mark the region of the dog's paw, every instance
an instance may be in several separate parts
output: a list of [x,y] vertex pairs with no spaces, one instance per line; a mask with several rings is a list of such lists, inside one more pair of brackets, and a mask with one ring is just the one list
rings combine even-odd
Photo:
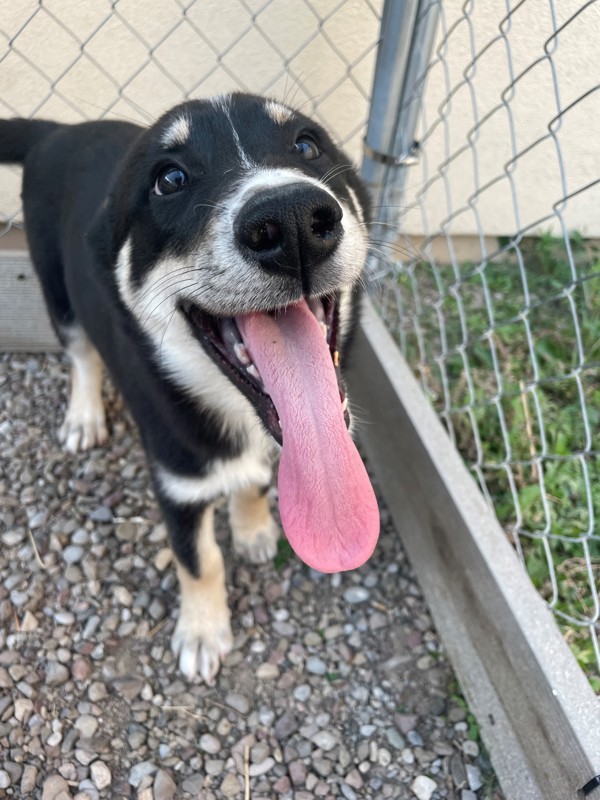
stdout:
[[74,453],[87,450],[106,443],[108,438],[104,409],[102,405],[98,407],[88,408],[69,408],[63,424],[59,430],[58,438],[68,452]]
[[171,641],[172,651],[178,659],[179,669],[188,680],[193,680],[199,674],[207,685],[213,685],[222,661],[231,650],[233,645],[233,637],[228,616],[220,621],[213,620],[208,623],[203,623],[196,619],[192,621],[188,618],[180,617]]
[[233,529],[233,542],[235,554],[242,556],[247,561],[254,564],[261,564],[273,559],[277,552],[277,544],[279,537],[279,528],[270,515],[264,524],[256,528],[248,528],[238,523]]

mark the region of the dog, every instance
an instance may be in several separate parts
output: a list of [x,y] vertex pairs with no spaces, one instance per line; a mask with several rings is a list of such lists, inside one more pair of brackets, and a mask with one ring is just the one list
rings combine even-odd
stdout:
[[212,684],[233,641],[222,553],[214,538],[213,511],[215,500],[227,495],[234,551],[253,563],[264,563],[277,553],[278,528],[270,513],[267,494],[274,462],[279,455],[279,508],[284,531],[297,554],[312,567],[327,572],[356,568],[373,553],[379,530],[379,514],[371,484],[349,434],[350,409],[339,369],[346,363],[359,312],[361,279],[368,250],[369,201],[366,189],[347,158],[321,126],[285,104],[249,94],[237,93],[179,104],[147,129],[125,121],[97,121],[71,125],[42,120],[15,119],[0,121],[0,162],[24,164],[22,197],[27,240],[52,323],[72,365],[70,400],[59,438],[70,453],[104,444],[108,435],[101,390],[104,364],[125,400],[138,427],[175,560],[182,597],[171,645],[183,675]]

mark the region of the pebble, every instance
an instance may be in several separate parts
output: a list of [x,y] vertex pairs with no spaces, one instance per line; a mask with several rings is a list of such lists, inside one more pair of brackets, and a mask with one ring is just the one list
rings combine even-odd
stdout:
[[346,602],[350,604],[356,604],[364,602],[369,599],[370,593],[368,589],[360,586],[352,586],[345,590],[343,594],[343,597]]
[[48,686],[58,686],[64,684],[70,677],[70,671],[66,666],[57,662],[48,662],[46,668],[46,674],[45,681]]
[[102,761],[98,760],[91,763],[90,770],[91,779],[98,790],[104,789],[111,785],[112,781],[112,775],[110,770],[106,764]]
[[[60,355],[37,355],[35,372],[31,357],[0,355],[0,404],[0,741],[3,796],[88,800],[175,800],[179,795],[204,800],[244,800],[244,756],[248,747],[251,800],[394,800],[400,792],[419,800],[410,788],[419,777],[441,783],[429,798],[473,800],[493,778],[477,760],[468,780],[464,761],[476,762],[479,745],[468,740],[467,710],[445,694],[453,676],[420,592],[383,505],[382,536],[368,565],[353,573],[326,576],[306,569],[293,557],[275,569],[269,564],[254,566],[232,557],[226,507],[216,510],[214,526],[228,565],[228,599],[236,641],[212,687],[182,678],[170,646],[178,611],[177,576],[135,427],[108,394],[111,438],[107,446],[66,458],[52,436],[57,407],[66,405],[68,366]],[[43,571],[36,566],[27,526],[33,520]]]
[[306,664],[306,668],[307,672],[317,675],[324,675],[327,671],[327,666],[325,662],[320,658],[316,656],[312,656],[307,659]]
[[42,788],[42,800],[60,800],[64,800],[63,795],[67,798],[71,797],[67,781],[59,775],[51,775],[45,779]]
[[199,742],[201,750],[207,753],[212,754],[216,754],[220,752],[221,748],[221,743],[216,737],[211,734],[206,733],[201,736]]
[[154,778],[153,786],[154,800],[173,800],[174,797],[177,790],[177,787],[171,776],[164,770],[160,769],[157,772]]
[[221,784],[221,792],[226,798],[235,797],[242,792],[242,785],[238,777],[231,773],[227,773]]
[[150,761],[144,761],[136,764],[131,768],[128,780],[129,784],[136,788],[140,786],[144,778],[155,773],[157,769],[156,765]]
[[225,701],[226,704],[243,715],[248,714],[250,707],[250,703],[246,696],[236,693],[231,693],[226,696]]
[[11,786],[11,779],[9,773],[3,769],[0,769],[0,788],[5,789]]
[[479,767],[471,764],[465,764],[465,769],[468,783],[469,787],[472,791],[476,792],[480,789],[483,784]]
[[431,800],[433,793],[437,790],[437,786],[436,782],[427,776],[423,775],[418,775],[413,781],[409,787],[418,800]]

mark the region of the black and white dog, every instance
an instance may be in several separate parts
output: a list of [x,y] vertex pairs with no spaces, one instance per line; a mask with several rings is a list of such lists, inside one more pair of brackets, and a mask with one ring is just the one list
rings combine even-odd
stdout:
[[367,254],[367,193],[347,159],[318,124],[283,104],[251,95],[233,94],[177,106],[148,129],[115,120],[69,125],[19,119],[0,121],[0,162],[24,163],[23,196],[27,238],[53,324],[72,361],[71,397],[60,437],[70,452],[105,443],[107,431],[101,392],[103,361],[126,400],[139,428],[176,561],[181,591],[181,608],[172,643],[183,674],[212,683],[232,640],[222,555],[213,533],[213,502],[227,494],[235,550],[252,562],[263,562],[275,555],[278,533],[265,497],[280,444],[279,499],[283,527],[298,556],[318,570],[333,571],[355,568],[371,555],[380,528],[377,507],[366,473],[348,433],[349,411],[339,374],[357,318],[360,279]]

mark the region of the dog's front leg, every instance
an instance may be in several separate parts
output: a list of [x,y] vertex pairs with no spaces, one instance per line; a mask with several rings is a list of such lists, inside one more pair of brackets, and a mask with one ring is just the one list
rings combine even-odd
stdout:
[[279,529],[270,511],[267,493],[269,487],[253,486],[232,494],[229,501],[229,515],[233,538],[234,551],[251,563],[265,563],[274,557],[277,551],[277,543],[279,536]]
[[179,616],[172,640],[172,649],[178,660],[180,670],[191,681],[198,673],[209,686],[213,684],[222,660],[232,647],[233,641],[227,597],[223,556],[214,536],[214,508],[212,504],[197,506],[179,506],[161,503],[169,532],[176,563],[181,595]]

